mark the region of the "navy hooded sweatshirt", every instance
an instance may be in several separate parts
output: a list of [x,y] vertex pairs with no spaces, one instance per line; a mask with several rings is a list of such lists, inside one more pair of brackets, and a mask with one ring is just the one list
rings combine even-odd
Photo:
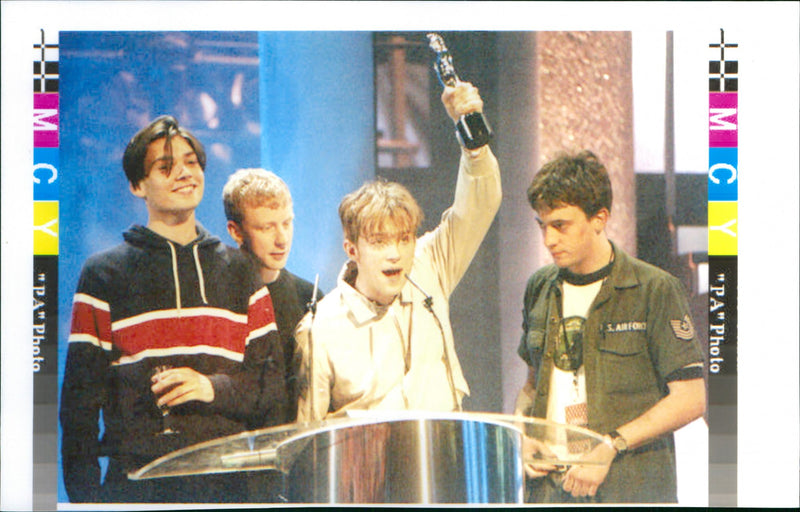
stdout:
[[[228,247],[198,225],[198,237],[183,247],[138,224],[124,233],[124,243],[90,257],[83,267],[73,302],[72,323],[61,398],[62,464],[66,489],[72,502],[96,501],[100,488],[99,456],[110,456],[113,467],[129,471],[173,450],[202,441],[279,423],[285,414],[287,396],[283,373],[284,361],[270,294],[239,251]],[[215,392],[212,403],[192,401],[170,409],[170,426],[180,434],[171,436],[156,436],[163,427],[162,416],[155,403],[150,380],[154,366],[190,367],[210,378]],[[102,410],[102,437],[99,419]]]

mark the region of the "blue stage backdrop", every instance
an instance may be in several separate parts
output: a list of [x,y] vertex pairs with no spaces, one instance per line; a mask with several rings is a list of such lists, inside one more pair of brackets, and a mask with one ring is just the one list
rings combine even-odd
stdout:
[[[133,223],[146,224],[147,216],[143,202],[131,194],[120,163],[128,139],[157,115],[172,114],[202,141],[208,154],[205,196],[196,214],[201,223],[229,244],[220,192],[228,176],[240,167],[265,167],[285,178],[293,193],[296,214],[295,239],[288,268],[311,281],[318,272],[325,292],[334,286],[337,273],[345,259],[336,209],[342,196],[375,175],[372,40],[369,32],[61,32],[60,37],[60,157],[62,177],[60,192],[59,312],[59,385],[63,376],[73,297],[82,265],[89,255],[122,242],[121,233]],[[61,476],[59,455],[59,502],[67,502]]]
[[292,192],[296,216],[295,239],[288,268],[312,281],[319,272],[321,285],[326,292],[334,287],[337,274],[346,258],[342,245],[342,233],[337,211],[341,197],[375,176],[375,137],[372,42],[371,34],[366,32],[261,32],[259,36],[260,49],[261,159],[263,166],[284,178]]

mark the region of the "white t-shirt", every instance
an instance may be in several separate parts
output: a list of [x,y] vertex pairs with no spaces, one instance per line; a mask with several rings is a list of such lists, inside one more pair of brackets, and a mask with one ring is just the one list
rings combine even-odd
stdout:
[[[554,365],[551,374],[547,412],[547,419],[559,423],[586,427],[587,421],[587,405],[585,379],[585,367],[582,363],[577,371],[564,371]],[[590,307],[603,283],[603,278],[592,283],[580,286],[563,282],[563,300],[562,305],[563,319],[559,329],[563,329],[559,336],[563,336],[565,332],[581,331]],[[566,447],[567,439],[557,439],[555,444]],[[561,432],[558,437],[564,437],[565,432]]]

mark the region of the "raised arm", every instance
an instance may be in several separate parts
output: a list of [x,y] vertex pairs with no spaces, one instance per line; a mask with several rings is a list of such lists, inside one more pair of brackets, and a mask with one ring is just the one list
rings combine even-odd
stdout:
[[[425,234],[420,240],[423,246],[432,252],[432,258],[440,268],[439,274],[445,294],[449,295],[463,276],[490,227],[499,208],[502,197],[499,166],[488,144],[474,150],[462,149],[453,205],[443,213],[441,223],[433,232]],[[477,89],[469,83],[461,82],[455,87],[446,87],[441,98],[448,115],[455,120],[461,115],[481,109],[483,104]]]

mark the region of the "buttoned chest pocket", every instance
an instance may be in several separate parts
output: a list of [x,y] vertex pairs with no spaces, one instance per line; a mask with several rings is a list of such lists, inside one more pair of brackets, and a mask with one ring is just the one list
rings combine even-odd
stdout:
[[647,338],[645,332],[632,331],[634,332],[605,332],[598,344],[599,360],[601,367],[603,384],[607,391],[613,393],[633,393],[652,388],[655,383],[655,375],[647,346]]

